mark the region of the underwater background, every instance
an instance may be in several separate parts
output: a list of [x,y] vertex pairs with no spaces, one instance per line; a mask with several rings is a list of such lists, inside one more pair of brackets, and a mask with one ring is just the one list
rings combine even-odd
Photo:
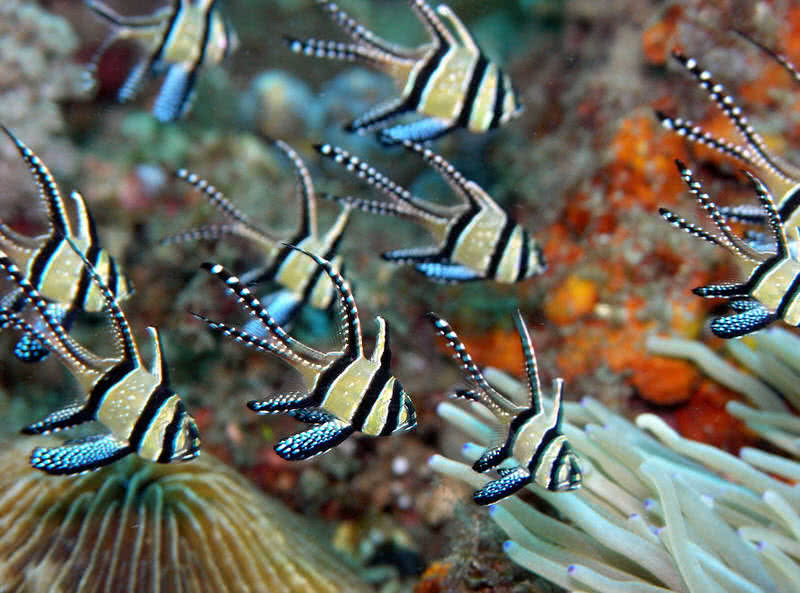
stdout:
[[[365,67],[292,54],[283,37],[345,39],[341,31],[312,0],[228,0],[219,5],[239,38],[233,54],[201,70],[191,111],[178,121],[160,123],[150,111],[161,82],[147,81],[136,99],[120,105],[115,97],[136,59],[137,46],[123,41],[108,48],[97,66],[95,89],[86,86],[85,66],[108,33],[108,26],[80,0],[4,0],[0,6],[0,120],[49,166],[63,193],[79,189],[94,215],[103,246],[125,266],[136,292],[121,304],[138,337],[151,325],[160,329],[175,389],[198,424],[203,452],[162,489],[148,489],[171,470],[130,458],[76,479],[41,475],[28,467],[29,452],[43,440],[19,434],[20,429],[80,396],[76,383],[55,359],[28,365],[11,355],[18,336],[0,333],[0,433],[3,443],[0,509],[0,591],[379,591],[520,593],[558,591],[793,591],[800,582],[800,510],[797,411],[800,365],[795,329],[778,320],[780,338],[745,338],[732,347],[709,331],[707,321],[726,307],[691,294],[696,286],[742,278],[744,268],[723,250],[670,228],[657,213],[662,206],[703,221],[673,162],[687,161],[719,204],[730,205],[753,199],[738,164],[661,126],[655,110],[691,119],[716,135],[731,134],[728,120],[670,54],[676,48],[701,61],[739,102],[772,150],[800,163],[800,97],[795,79],[734,29],[800,63],[800,8],[790,1],[454,0],[449,4],[489,55],[511,76],[523,113],[484,135],[457,129],[429,145],[480,186],[539,241],[547,271],[513,285],[485,281],[442,285],[378,257],[387,250],[426,243],[427,235],[412,223],[354,212],[339,249],[360,313],[367,351],[371,353],[379,314],[392,329],[392,369],[416,404],[417,429],[379,439],[355,436],[308,462],[286,461],[272,447],[298,427],[295,418],[253,415],[245,402],[301,388],[299,376],[280,361],[217,337],[187,311],[227,321],[243,314],[199,265],[212,260],[238,272],[252,268],[258,254],[233,240],[160,245],[162,238],[221,218],[175,171],[184,168],[208,180],[257,224],[289,237],[299,223],[295,171],[271,140],[285,140],[311,172],[316,193],[370,198],[375,192],[312,149],[317,142],[343,146],[412,191],[442,205],[453,199],[444,181],[407,150],[344,131],[345,124],[398,93],[389,77]],[[528,547],[551,559],[564,557],[563,572],[513,553],[523,536],[471,500],[472,485],[429,461],[433,455],[463,461],[465,440],[482,440],[440,407],[464,380],[424,314],[433,310],[453,324],[475,362],[523,378],[525,361],[512,316],[519,308],[531,333],[543,386],[561,376],[568,403],[591,395],[588,411],[568,406],[565,420],[592,445],[567,432],[574,445],[633,505],[617,510],[595,491],[584,504],[615,525],[631,518],[640,499],[653,525],[673,527],[660,481],[647,482],[651,474],[679,475],[682,462],[698,476],[705,459],[726,452],[741,465],[710,464],[715,487],[692,499],[697,483],[676,478],[688,536],[717,560],[688,560],[676,550],[675,535],[638,535],[652,547],[657,566],[625,557],[632,540],[610,546],[611,528],[593,531],[550,498],[525,491],[513,501],[553,521],[527,519]],[[32,179],[13,142],[0,140],[0,221],[22,234],[35,235],[47,225]],[[412,47],[427,41],[425,30],[403,0],[341,0],[340,7],[386,39]],[[291,334],[323,350],[336,344],[335,316],[306,306],[295,321]],[[102,315],[81,315],[70,333],[93,351],[111,348]],[[659,458],[634,481],[610,448],[630,437],[631,449]],[[784,419],[748,416],[735,403],[756,401],[753,391],[781,401]],[[718,499],[719,532],[685,507]],[[149,14],[162,2],[108,2],[122,14]],[[752,524],[764,529],[734,551],[719,543]],[[759,446],[774,463],[742,457],[770,482],[747,472],[738,454]],[[654,335],[686,340],[678,353],[657,352]],[[339,212],[333,202],[320,199],[320,228],[329,228]],[[567,571],[581,562],[618,583]],[[699,363],[712,357],[729,365],[715,375]],[[677,446],[679,437],[711,446],[698,452]],[[646,428],[678,453],[657,449]],[[743,348],[770,360],[751,362]],[[728,499],[725,479],[738,484]],[[74,555],[85,544],[88,561]],[[650,413],[638,427],[628,421]],[[686,572],[691,561],[706,568]]]

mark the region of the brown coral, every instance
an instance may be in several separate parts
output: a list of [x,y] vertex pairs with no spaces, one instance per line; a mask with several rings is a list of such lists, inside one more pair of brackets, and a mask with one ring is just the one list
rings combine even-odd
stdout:
[[148,463],[131,457],[102,470],[75,478],[55,478],[29,468],[26,455],[30,442],[8,447],[0,459],[0,535],[0,580],[4,592],[47,593],[102,591],[149,593],[240,592],[300,593],[364,592],[369,590],[314,539],[314,531],[299,517],[253,488],[245,479],[207,453],[191,463],[167,466]]

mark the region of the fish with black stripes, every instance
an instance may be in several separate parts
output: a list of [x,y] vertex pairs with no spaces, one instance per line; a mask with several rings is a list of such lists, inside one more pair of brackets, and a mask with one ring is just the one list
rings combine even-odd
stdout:
[[443,178],[461,201],[459,205],[446,206],[422,199],[396,183],[365,162],[341,148],[324,143],[315,147],[321,155],[336,162],[384,195],[389,201],[368,200],[349,196],[324,196],[338,202],[374,214],[399,217],[410,220],[422,226],[436,239],[438,245],[394,250],[381,254],[384,260],[396,263],[413,265],[415,270],[432,280],[440,282],[463,282],[481,280],[491,280],[501,283],[515,283],[541,273],[546,269],[544,254],[538,241],[506,212],[475,182],[467,179],[443,158],[418,144],[403,140],[403,147],[419,156]]
[[146,77],[160,75],[166,72],[152,110],[155,117],[162,122],[174,121],[184,116],[191,108],[199,71],[208,65],[218,64],[238,48],[238,37],[228,21],[222,14],[219,0],[172,0],[171,4],[158,9],[150,14],[139,16],[122,16],[100,0],[83,0],[92,11],[112,28],[112,32],[99,47],[88,64],[86,72],[87,79],[94,80],[100,60],[107,50],[119,40],[130,40],[138,45],[141,53],[117,94],[118,101],[123,103],[134,99]]
[[687,221],[666,208],[659,208],[660,215],[672,225],[710,243],[724,248],[741,260],[753,265],[746,282],[718,284],[698,287],[693,290],[695,294],[707,298],[724,298],[735,313],[713,319],[710,326],[713,333],[722,338],[737,338],[758,330],[779,319],[793,326],[800,326],[800,263],[790,252],[786,233],[772,195],[767,187],[754,175],[745,171],[758,198],[759,206],[763,210],[772,244],[763,250],[758,249],[733,232],[725,215],[703,189],[701,184],[683,163],[676,161],[680,173],[689,190],[720,231],[720,235],[715,235]]
[[[800,226],[800,167],[789,162],[769,149],[761,135],[755,130],[734,97],[730,95],[722,84],[716,81],[711,72],[701,67],[696,59],[674,50],[673,56],[694,78],[728,119],[740,137],[742,142],[736,142],[723,137],[715,136],[690,120],[681,118],[674,118],[660,111],[655,112],[662,125],[693,142],[707,146],[726,156],[731,157],[754,171],[766,184],[777,199],[776,204],[778,213],[788,234],[793,234],[796,227]],[[719,207],[719,211],[733,220],[765,226],[769,223],[763,209],[755,205],[738,205],[726,207]],[[742,37],[768,55],[784,69],[795,83],[800,83],[800,74],[788,59],[740,32]]]
[[159,333],[153,326],[148,328],[153,343],[154,357],[149,369],[141,358],[129,324],[115,297],[98,272],[72,240],[67,239],[69,246],[74,249],[105,303],[105,310],[111,323],[116,352],[113,357],[102,357],[90,351],[67,335],[66,330],[52,314],[44,297],[26,278],[25,272],[0,249],[0,269],[29,301],[29,307],[21,313],[0,309],[0,325],[33,335],[52,351],[76,379],[85,395],[83,400],[51,413],[41,420],[24,428],[22,432],[29,435],[46,434],[75,427],[90,421],[98,421],[108,432],[67,441],[62,446],[35,448],[30,459],[32,466],[49,474],[70,475],[96,470],[131,454],[156,462],[167,463],[190,460],[199,453],[199,438],[196,424],[178,395],[170,386],[168,370]]
[[[66,197],[62,195],[50,171],[41,159],[6,127],[2,125],[2,129],[13,142],[22,159],[28,166],[39,190],[39,199],[46,205],[48,224],[47,232],[35,237],[23,235],[0,222],[0,247],[23,273],[25,278],[47,302],[49,314],[68,331],[78,311],[97,312],[104,310],[105,304],[100,288],[91,282],[89,273],[68,243],[69,238],[83,251],[115,298],[123,300],[133,291],[127,276],[109,253],[101,247],[95,223],[83,197],[79,192],[73,191]],[[31,334],[23,334],[14,348],[15,355],[24,362],[39,362],[48,355],[48,348]],[[0,296],[0,309],[20,313],[29,301],[18,287]],[[41,329],[39,322],[34,322],[34,327]]]
[[554,493],[577,490],[582,484],[582,472],[578,458],[562,431],[563,413],[563,379],[557,377],[553,382],[553,404],[548,410],[544,407],[535,354],[529,332],[521,314],[517,310],[514,320],[521,341],[529,390],[530,403],[527,407],[519,405],[490,385],[448,322],[433,313],[428,313],[428,318],[460,364],[462,374],[469,385],[468,389],[458,390],[454,395],[483,404],[507,430],[507,435],[501,444],[488,448],[473,465],[473,470],[482,473],[495,468],[500,476],[473,493],[474,502],[482,505],[491,504],[511,495],[531,482]]
[[[339,8],[336,3],[325,0],[316,0],[317,5],[352,39],[351,43],[323,40],[286,38],[292,52],[309,56],[365,64],[390,76],[401,90],[401,96],[373,108],[347,125],[347,131],[359,133],[380,131],[380,140],[390,144],[405,140],[421,142],[435,139],[457,128],[465,128],[474,133],[483,133],[503,125],[520,115],[522,108],[509,77],[495,62],[488,59],[466,27],[449,6],[442,4],[434,9],[423,0],[410,0],[409,5],[430,36],[430,42],[414,48],[406,48],[384,40]],[[393,124],[401,116],[414,113],[422,117],[410,123]]]
[[291,336],[272,318],[267,310],[243,283],[219,264],[205,263],[202,267],[221,281],[229,292],[237,297],[242,307],[263,325],[266,337],[257,336],[238,328],[194,314],[211,328],[257,351],[273,354],[298,371],[304,380],[308,391],[289,393],[249,402],[247,407],[260,414],[287,413],[312,428],[283,439],[275,445],[275,451],[285,460],[301,460],[330,450],[356,431],[376,438],[415,428],[416,416],[413,401],[391,371],[391,354],[388,325],[382,317],[377,317],[378,333],[371,357],[365,356],[357,307],[348,284],[329,262],[311,253],[296,249],[321,267],[336,287],[340,312],[339,328],[343,341],[342,350],[323,352],[306,345]]
[[[280,289],[262,298],[262,302],[279,325],[286,327],[307,302],[311,307],[321,310],[329,310],[335,304],[337,295],[335,286],[321,268],[310,259],[288,245],[294,245],[330,261],[336,272],[343,268],[343,259],[337,252],[349,220],[351,206],[345,205],[329,230],[324,235],[319,232],[317,218],[317,199],[310,173],[299,155],[285,142],[276,140],[275,145],[290,159],[297,173],[297,199],[300,205],[300,221],[298,230],[288,239],[282,239],[255,224],[232,204],[218,189],[205,180],[185,170],[178,170],[177,175],[195,188],[228,219],[225,224],[212,224],[196,228],[165,238],[161,244],[172,244],[200,240],[214,240],[230,237],[242,239],[263,257],[263,263],[241,276],[242,281],[247,287],[267,281],[280,285]],[[257,335],[261,330],[260,324],[253,320],[244,329]]]

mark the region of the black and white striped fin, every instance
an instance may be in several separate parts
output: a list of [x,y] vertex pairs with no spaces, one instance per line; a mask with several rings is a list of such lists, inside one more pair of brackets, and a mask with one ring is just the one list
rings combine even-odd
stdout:
[[369,200],[348,196],[335,196],[328,194],[324,194],[323,197],[328,200],[333,201],[348,207],[377,215],[391,216],[395,216],[412,220],[418,218],[418,212],[403,202],[386,202],[374,200]]
[[423,247],[415,247],[399,249],[388,251],[381,254],[381,258],[386,261],[390,261],[394,263],[413,264],[418,263],[425,263],[439,261],[441,250],[440,246],[425,246]]
[[186,169],[178,169],[175,173],[176,177],[186,182],[198,191],[216,208],[225,216],[230,219],[248,226],[252,226],[248,217],[234,206],[224,195],[221,191],[205,179]]
[[678,51],[673,51],[673,57],[687,69],[731,122],[744,139],[747,146],[753,153],[754,162],[760,166],[765,168],[782,179],[788,181],[792,180],[792,175],[783,168],[781,164],[769,150],[763,139],[753,128],[731,95],[726,93],[724,86],[714,80],[710,72],[702,69],[694,58],[687,57]]
[[31,173],[40,189],[40,198],[46,203],[50,232],[68,236],[73,234],[64,202],[57,185],[50,171],[40,158],[12,132],[5,125],[0,125],[5,134],[12,140],[24,161],[30,168]]
[[[94,371],[102,370],[102,360],[84,348],[69,337],[64,328],[57,320],[51,318],[51,312],[48,308],[48,303],[35,288],[26,280],[18,266],[0,251],[0,268],[21,291],[26,301],[36,311],[37,317],[45,324],[41,332],[26,322],[22,331],[29,333],[57,352],[64,360],[69,369],[73,363],[83,370]],[[19,322],[8,316],[10,312],[6,311],[0,311],[0,319],[5,317],[12,326]]]
[[721,206],[718,208],[721,214],[729,220],[751,224],[764,225],[767,223],[767,215],[762,207],[750,204],[740,204],[732,206]]
[[662,218],[670,224],[696,237],[713,244],[728,249],[727,243],[722,241],[719,237],[708,232],[694,224],[687,221],[667,208],[660,207],[658,211]]
[[339,420],[331,420],[302,432],[283,439],[276,444],[274,448],[277,454],[284,459],[291,461],[302,460],[326,452],[342,442],[354,432],[353,427]]
[[468,180],[448,161],[422,144],[406,140],[401,144],[408,150],[421,156],[426,163],[439,173],[452,189],[467,203],[473,206],[500,208],[481,190],[476,192],[477,185],[473,182]]
[[784,68],[796,83],[800,83],[800,73],[791,61],[784,55],[768,47],[741,30],[735,29],[732,31],[762,51]]
[[774,198],[769,190],[760,179],[748,171],[744,171],[756,193],[761,207],[767,215],[767,225],[775,242],[777,256],[784,257],[788,255],[788,242],[786,234],[784,230],[780,216],[775,205]]
[[160,240],[159,244],[163,246],[189,242],[204,241],[213,241],[232,236],[239,235],[240,224],[210,224],[200,227],[193,228],[185,231],[168,236]]
[[316,199],[312,177],[304,162],[299,155],[292,147],[282,140],[275,140],[274,144],[293,164],[297,177],[297,195],[300,205],[300,220],[298,234],[295,238],[296,242],[303,238],[310,236],[318,236]]
[[474,471],[482,473],[498,465],[508,458],[508,446],[505,444],[489,448],[474,462],[472,467]]
[[520,311],[516,310],[514,316],[514,322],[520,338],[523,354],[526,374],[528,381],[530,401],[530,406],[536,414],[543,411],[541,399],[541,386],[538,371],[535,353],[529,331]]
[[299,364],[317,366],[317,363],[312,363],[299,356],[282,343],[273,341],[253,335],[241,329],[211,319],[201,314],[194,312],[190,312],[194,317],[206,323],[210,329],[217,331],[248,347],[252,348],[261,352],[273,354],[284,360],[290,364]]
[[337,301],[340,306],[339,330],[344,337],[343,351],[346,355],[356,358],[363,356],[362,333],[356,304],[351,289],[341,274],[336,271],[329,261],[295,246],[288,246],[298,251],[313,259],[319,265],[334,284],[339,297]]
[[[14,347],[14,355],[23,362],[34,363],[42,361],[49,355],[49,350],[45,339],[40,335],[38,336],[32,333],[25,332],[16,343]],[[70,317],[68,307],[54,303],[50,303],[48,306],[53,321],[59,324],[68,332],[70,324]],[[41,318],[33,321],[33,327],[40,331],[44,331],[44,324]]]
[[724,284],[716,284],[698,287],[693,289],[692,292],[697,295],[706,298],[724,298],[749,297],[749,289],[746,284],[728,283]]
[[52,475],[73,475],[95,470],[110,464],[129,454],[135,452],[133,448],[120,441],[108,433],[107,435],[97,435],[69,441],[62,446],[49,448],[39,447],[32,452],[30,462],[33,467]]
[[456,40],[446,26],[441,22],[436,13],[424,0],[410,0],[411,7],[439,47],[451,47],[457,44]]
[[316,0],[316,4],[352,39],[358,44],[366,46],[374,50],[388,54],[395,59],[412,63],[417,59],[417,52],[389,42],[377,35],[353,18],[335,3],[328,0]]
[[400,202],[415,211],[420,218],[429,219],[439,223],[445,223],[452,214],[452,208],[446,208],[426,201],[416,196],[378,171],[374,167],[343,149],[329,144],[322,144],[313,146],[322,156],[328,158],[341,165],[348,171],[360,178],[390,199]]
[[329,413],[319,408],[300,408],[296,409],[290,410],[286,414],[301,422],[308,424],[323,424],[331,421],[335,419],[335,417]]
[[132,331],[115,295],[85,255],[70,237],[66,237],[66,241],[81,260],[85,269],[103,296],[107,313],[111,323],[117,347],[119,348],[122,359],[138,364],[141,362]]

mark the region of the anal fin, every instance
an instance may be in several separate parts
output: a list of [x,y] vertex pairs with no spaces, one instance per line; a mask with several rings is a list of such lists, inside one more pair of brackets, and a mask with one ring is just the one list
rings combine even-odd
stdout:
[[334,416],[324,410],[317,408],[302,408],[298,409],[290,410],[287,414],[299,421],[308,424],[323,424],[335,420]]
[[72,475],[95,470],[110,464],[133,452],[132,448],[116,439],[111,435],[96,435],[70,441],[59,447],[46,448],[42,447],[36,448],[31,455],[30,462],[33,467],[49,474],[58,475]]
[[173,64],[168,69],[160,90],[153,106],[153,115],[161,122],[169,122],[177,120],[184,115],[188,108],[192,94],[192,88],[196,78],[194,69],[188,69],[182,64]]
[[727,339],[740,337],[763,328],[777,319],[777,315],[769,311],[758,302],[755,305],[735,314],[717,318],[711,322],[710,327],[713,333],[718,337]]
[[528,470],[520,467],[500,478],[489,482],[481,489],[473,493],[473,499],[477,504],[484,505],[490,504],[513,494],[531,481],[531,476]]
[[43,419],[22,429],[21,433],[30,435],[37,434],[46,434],[73,427],[88,421],[93,420],[92,415],[88,412],[83,404],[77,403],[57,410],[49,414]]
[[481,473],[486,471],[491,468],[496,466],[508,457],[505,446],[497,446],[486,450],[481,456],[472,466],[474,471]]
[[307,459],[312,456],[326,452],[342,442],[354,432],[353,427],[339,420],[332,420],[286,438],[278,442],[275,446],[276,453],[283,458],[291,461]]

